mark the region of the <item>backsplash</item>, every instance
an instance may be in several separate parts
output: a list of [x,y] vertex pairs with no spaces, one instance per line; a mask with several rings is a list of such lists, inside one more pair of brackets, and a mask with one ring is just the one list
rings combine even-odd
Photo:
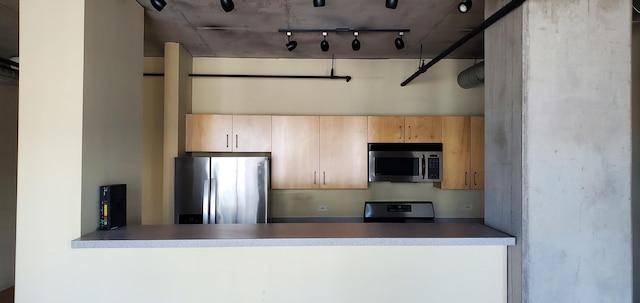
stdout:
[[320,217],[362,217],[364,201],[389,200],[401,200],[432,201],[435,209],[436,218],[484,218],[484,190],[441,190],[433,187],[432,183],[399,183],[378,182],[369,184],[369,188],[365,190],[272,190],[270,202],[270,218]]

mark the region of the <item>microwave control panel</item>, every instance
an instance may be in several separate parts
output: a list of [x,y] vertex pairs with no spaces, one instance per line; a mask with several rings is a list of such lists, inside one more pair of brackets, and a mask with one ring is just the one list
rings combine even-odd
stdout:
[[436,156],[430,156],[427,160],[427,173],[428,179],[440,179],[440,159]]

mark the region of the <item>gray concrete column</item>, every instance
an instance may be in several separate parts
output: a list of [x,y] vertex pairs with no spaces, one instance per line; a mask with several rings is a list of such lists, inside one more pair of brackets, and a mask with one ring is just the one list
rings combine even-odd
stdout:
[[[485,120],[486,163],[485,218],[487,224],[518,236],[518,245],[509,250],[509,302],[632,302],[631,187],[631,1],[579,0],[570,1],[528,0],[523,6],[485,32],[486,57]],[[486,15],[490,15],[508,1],[486,0]]]

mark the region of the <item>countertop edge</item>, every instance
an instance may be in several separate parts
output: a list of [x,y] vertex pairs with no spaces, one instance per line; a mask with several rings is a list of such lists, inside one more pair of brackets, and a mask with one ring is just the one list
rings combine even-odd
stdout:
[[78,239],[71,241],[71,248],[186,248],[221,247],[275,247],[298,246],[493,246],[514,246],[516,241],[514,237],[501,237],[497,238],[489,237],[481,238],[302,238],[260,239],[182,239],[160,240],[82,240]]
[[71,248],[192,248],[215,247],[275,247],[298,246],[474,246],[493,245],[510,246],[516,244],[516,238],[510,235],[482,224],[468,223],[275,223],[269,224],[161,225],[140,225],[128,226],[112,230],[93,232],[71,241]]

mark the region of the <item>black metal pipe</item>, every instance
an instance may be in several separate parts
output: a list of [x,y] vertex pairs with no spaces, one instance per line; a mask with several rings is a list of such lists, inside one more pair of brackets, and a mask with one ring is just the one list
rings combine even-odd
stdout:
[[403,82],[402,81],[401,86],[405,86],[438,62],[479,33],[483,31],[508,14],[523,4],[527,0],[513,0],[502,8],[485,20],[477,27],[433,59],[426,64],[421,66],[418,70]]
[[164,76],[164,73],[143,73],[143,76]]
[[279,78],[302,79],[343,79],[347,82],[351,81],[352,76],[333,76],[335,75],[327,76],[318,76],[296,75],[257,75],[235,74],[189,74],[189,76],[194,77],[221,77],[244,78]]

